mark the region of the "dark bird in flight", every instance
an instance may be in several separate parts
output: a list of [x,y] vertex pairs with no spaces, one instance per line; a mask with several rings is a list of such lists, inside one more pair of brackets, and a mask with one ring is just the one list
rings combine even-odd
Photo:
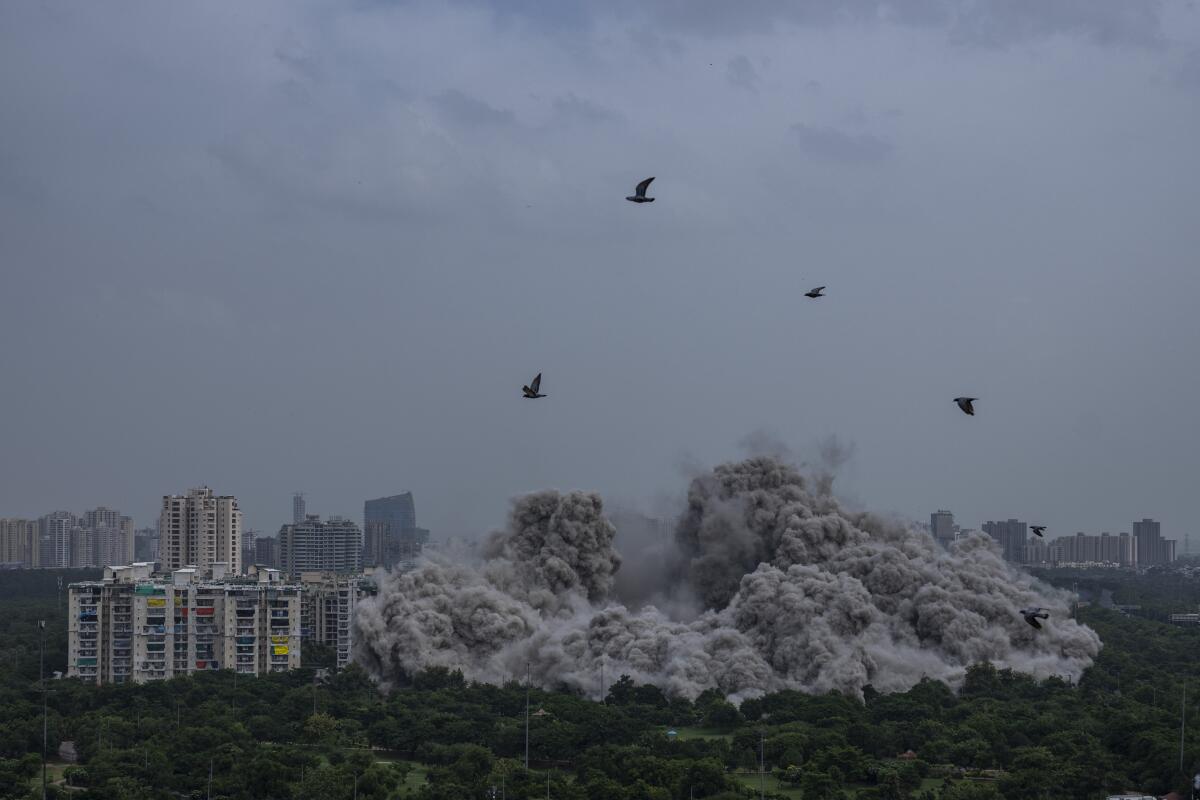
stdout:
[[963,397],[954,398],[954,401],[963,412],[968,415],[974,415],[973,402],[979,398]]
[[522,387],[523,394],[524,398],[533,399],[545,397],[546,395],[539,393],[542,376],[539,372],[530,384]]
[[1039,537],[1043,537],[1046,526],[1040,525],[1031,525],[1030,528],[1033,532],[1033,533]]
[[825,296],[822,291],[827,287],[821,286],[813,289],[805,293],[805,296],[813,299]]
[[653,202],[655,198],[651,197],[646,197],[646,191],[651,182],[655,180],[655,177],[650,177],[637,184],[634,195],[625,197],[629,201],[639,203]]
[[1033,608],[1021,609],[1020,613],[1028,624],[1037,629],[1041,629],[1042,627],[1038,619],[1048,619],[1049,615],[1045,610],[1040,607],[1031,607]]

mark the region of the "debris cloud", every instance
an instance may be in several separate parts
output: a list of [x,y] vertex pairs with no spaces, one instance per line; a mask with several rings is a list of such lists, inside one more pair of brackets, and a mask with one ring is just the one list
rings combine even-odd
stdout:
[[[739,699],[785,688],[814,692],[835,690],[860,695],[867,684],[880,691],[903,691],[927,676],[958,686],[971,663],[988,661],[1042,678],[1057,674],[1077,678],[1101,649],[1098,635],[1068,617],[1069,594],[1046,585],[1006,563],[985,536],[968,536],[944,550],[927,534],[902,523],[843,509],[832,494],[829,472],[809,478],[777,457],[761,456],[723,465],[693,479],[672,539],[635,549],[639,560],[622,576],[616,528],[604,515],[600,497],[592,493],[543,491],[515,499],[507,528],[487,539],[481,564],[470,565],[431,561],[410,572],[386,575],[377,596],[361,603],[356,619],[355,657],[386,688],[402,685],[412,673],[434,666],[460,669],[468,679],[499,683],[532,674],[535,684],[599,694],[600,671],[658,685],[671,695],[693,698],[710,687]],[[1028,626],[1019,611],[1028,606],[1044,606],[1052,615],[1040,631]],[[659,571],[644,569],[648,554]]]

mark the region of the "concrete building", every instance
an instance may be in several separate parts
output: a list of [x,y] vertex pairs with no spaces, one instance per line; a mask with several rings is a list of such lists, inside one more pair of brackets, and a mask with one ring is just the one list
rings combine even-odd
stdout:
[[76,555],[73,566],[88,566],[99,567],[130,564],[134,555],[134,532],[132,519],[104,506],[86,512],[79,520],[78,530],[73,532]]
[[53,568],[71,567],[78,546],[73,547],[72,533],[78,526],[78,521],[74,514],[66,511],[57,511],[44,516],[40,520],[39,540],[41,566]]
[[342,669],[350,663],[352,655],[352,623],[357,603],[365,595],[369,582],[360,576],[349,576],[326,572],[304,572],[299,576],[303,591],[301,607],[301,633],[303,640],[332,647],[335,651],[337,669]]
[[134,539],[134,557],[131,562],[145,562],[154,563],[158,561],[159,545],[160,541],[158,531],[154,528],[147,528],[136,529]]
[[293,524],[301,524],[307,517],[306,511],[305,494],[302,492],[296,492],[293,496]]
[[275,537],[257,537],[255,541],[255,557],[254,564],[260,566],[275,568],[279,568],[279,540]]
[[1132,527],[1133,536],[1137,543],[1137,560],[1138,566],[1151,566],[1169,564],[1175,560],[1175,541],[1161,538],[1160,522],[1147,518],[1139,522],[1133,522]]
[[1116,535],[1105,532],[1097,536],[1079,532],[1072,536],[1058,537],[1049,542],[1030,542],[1025,548],[1027,564],[1081,564],[1129,568],[1136,567],[1138,558],[1136,540],[1127,533]]
[[279,549],[280,569],[289,575],[295,576],[305,572],[357,573],[361,571],[363,544],[362,532],[354,522],[340,517],[332,517],[323,523],[318,515],[308,515],[302,523],[282,526],[279,533]]
[[1000,545],[1005,560],[1015,563],[1024,563],[1027,534],[1027,523],[1012,519],[1004,521],[988,521],[983,524],[982,530]]
[[[247,529],[242,532],[241,551],[242,554],[241,559],[244,569],[257,563],[256,558],[257,553],[256,544],[258,537],[258,531],[254,529]],[[274,567],[278,565],[273,564],[268,566]]]
[[415,507],[411,491],[402,494],[366,501],[364,505],[364,543],[362,564],[366,567],[384,566],[389,568],[405,562],[411,563],[420,555],[423,547],[429,540],[429,531],[416,526]]
[[946,547],[955,540],[955,527],[953,515],[949,510],[939,510],[931,515],[930,530],[931,534],[936,541]]
[[0,565],[23,568],[35,568],[41,566],[40,557],[39,538],[40,524],[38,520],[11,518],[0,518]]
[[236,574],[242,571],[241,551],[242,517],[236,498],[229,496],[215,496],[212,490],[206,487],[189,490],[187,495],[163,496],[159,525],[160,539],[159,563],[164,570],[171,571],[192,565],[204,572],[210,571],[216,562],[227,564],[230,572]]
[[153,576],[151,563],[106,568],[102,580],[69,585],[69,631],[68,676],[95,683],[144,682],[223,668],[256,675],[298,668],[300,664],[300,586],[284,583],[278,570],[252,570],[251,576],[239,577],[226,574],[225,565],[217,561],[208,577],[191,567],[174,570],[170,576]]

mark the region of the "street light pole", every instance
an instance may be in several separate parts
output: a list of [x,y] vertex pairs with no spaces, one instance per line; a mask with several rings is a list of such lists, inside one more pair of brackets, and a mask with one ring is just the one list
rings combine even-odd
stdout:
[[760,800],[765,799],[765,733],[760,729]]
[[46,786],[47,782],[46,771],[47,743],[48,735],[46,690],[44,675],[44,651],[45,629],[46,625],[45,620],[39,620],[40,636],[39,659],[39,682],[43,699],[43,736],[42,759],[42,800],[46,799]]
[[530,712],[530,692],[531,670],[530,662],[527,661],[526,707],[525,710],[525,769],[528,770],[529,766],[529,734]]
[[1180,772],[1183,773],[1184,755],[1185,727],[1186,711],[1186,682],[1183,687],[1183,696],[1181,700],[1181,722],[1180,745]]

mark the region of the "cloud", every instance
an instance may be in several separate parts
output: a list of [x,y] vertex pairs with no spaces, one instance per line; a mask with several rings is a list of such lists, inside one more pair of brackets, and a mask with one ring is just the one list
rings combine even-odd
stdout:
[[451,88],[432,98],[431,103],[445,119],[454,124],[466,127],[481,126],[509,126],[517,122],[512,111],[497,109],[482,101]]
[[759,77],[751,62],[743,55],[739,55],[728,62],[726,72],[726,76],[731,85],[751,91],[755,91]]
[[802,148],[808,155],[822,160],[846,163],[874,163],[883,161],[892,156],[893,145],[886,140],[871,134],[852,134],[830,127],[817,127],[799,123],[791,126]]

